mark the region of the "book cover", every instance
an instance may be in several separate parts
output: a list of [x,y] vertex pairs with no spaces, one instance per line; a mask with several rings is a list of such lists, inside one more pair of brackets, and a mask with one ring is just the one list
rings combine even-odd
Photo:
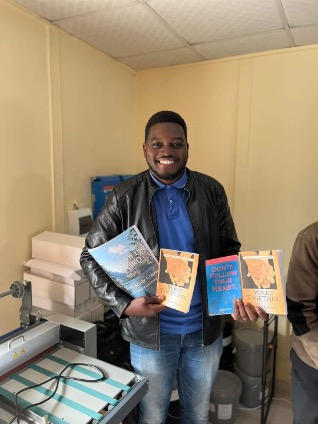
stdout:
[[234,300],[241,297],[245,303],[249,303],[254,306],[259,306],[269,314],[278,315],[286,315],[287,313],[285,290],[285,280],[282,265],[282,250],[268,250],[266,251],[249,251],[241,252],[236,255],[213,259],[206,261],[206,271],[209,315],[213,315],[230,314],[234,313]]
[[126,230],[122,233],[98,247],[88,250],[95,260],[114,282],[119,288],[123,290],[131,296],[135,298],[143,296],[151,296],[155,294],[156,290],[158,270],[158,262],[148,245],[136,226],[134,225]]
[[196,279],[199,255],[195,253],[186,252],[168,249],[160,249],[159,267],[157,287],[156,295],[165,295],[165,299],[162,303],[166,306],[185,313],[189,311]]
[[209,315],[215,315],[230,314],[234,313],[234,300],[242,297],[241,283],[240,278],[240,267],[238,255],[232,255],[230,256],[222,257],[206,261],[206,273],[207,285],[208,305]]
[[267,250],[265,251],[247,251],[239,253],[241,279],[241,283],[243,296],[243,301],[262,308],[269,314],[278,315],[287,315],[285,287],[285,278],[282,265],[282,250]]

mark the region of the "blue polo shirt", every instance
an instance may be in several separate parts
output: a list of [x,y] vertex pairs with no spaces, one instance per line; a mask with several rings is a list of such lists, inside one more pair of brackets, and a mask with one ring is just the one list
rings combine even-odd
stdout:
[[[151,176],[159,188],[154,195],[154,200],[159,232],[159,248],[164,248],[196,253],[194,235],[192,226],[186,206],[186,201],[189,193],[184,189],[188,178],[186,170],[181,178],[171,185],[166,185],[157,180],[153,174],[149,171]],[[200,282],[197,276],[190,308],[189,313],[184,313],[170,308],[160,313],[160,328],[161,332],[175,334],[184,334],[196,331],[202,328],[202,317],[200,287]]]

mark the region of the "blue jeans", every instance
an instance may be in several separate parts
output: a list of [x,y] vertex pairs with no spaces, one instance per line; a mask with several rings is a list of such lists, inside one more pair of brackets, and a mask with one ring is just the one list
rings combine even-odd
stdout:
[[160,338],[160,350],[147,349],[131,344],[130,348],[132,365],[136,373],[149,379],[149,390],[140,403],[140,413],[139,424],[165,424],[175,377],[177,377],[179,399],[181,411],[181,424],[206,424],[208,420],[211,389],[218,370],[220,357],[222,353],[223,345],[222,335],[212,344],[206,347],[202,347],[202,330],[184,335],[161,333]]
[[318,406],[317,402],[318,396],[318,370],[308,365],[301,360],[293,349],[291,349],[290,356],[292,366],[291,370],[292,394],[292,406],[294,418],[293,423],[296,424],[318,424]]

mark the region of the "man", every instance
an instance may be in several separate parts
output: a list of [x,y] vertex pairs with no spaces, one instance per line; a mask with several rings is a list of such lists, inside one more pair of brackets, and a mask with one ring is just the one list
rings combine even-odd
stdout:
[[292,344],[290,355],[292,366],[291,374],[292,384],[292,406],[294,417],[294,424],[318,424],[318,418],[318,305],[318,222],[314,222],[299,233],[295,241],[288,270],[286,290],[287,296],[288,318],[293,327]]
[[[96,220],[87,238],[81,259],[81,264],[96,292],[122,321],[122,337],[130,342],[131,362],[135,372],[149,379],[149,391],[140,404],[139,424],[165,424],[174,381],[177,377],[181,412],[181,422],[187,424],[205,424],[208,420],[209,403],[212,384],[217,372],[222,351],[223,318],[219,316],[208,317],[205,269],[205,260],[238,253],[240,247],[224,190],[220,183],[209,176],[186,169],[188,157],[187,127],[181,116],[172,111],[161,111],[151,117],[146,126],[143,150],[149,169],[116,186]],[[137,226],[158,259],[160,247],[199,254],[199,266],[190,311],[186,314],[167,308],[161,304],[163,298],[144,297],[132,299],[116,287],[88,253],[87,248],[95,247],[116,236],[133,224]],[[266,314],[249,306],[245,307],[240,299],[235,306],[234,319],[255,321],[259,316],[266,320]]]

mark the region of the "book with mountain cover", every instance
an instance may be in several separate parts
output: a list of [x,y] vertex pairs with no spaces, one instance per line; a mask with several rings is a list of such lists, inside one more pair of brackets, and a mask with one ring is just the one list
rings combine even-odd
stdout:
[[242,298],[244,302],[255,306],[259,306],[269,314],[278,315],[286,315],[287,313],[285,290],[285,279],[282,264],[282,250],[265,250],[263,251],[245,251],[235,255],[212,259],[206,261],[206,272],[209,314],[213,315],[230,314],[234,313],[234,300],[238,298]]
[[156,292],[158,269],[158,262],[156,258],[138,229],[137,226],[133,225],[119,235],[99,246],[88,250],[91,255],[117,286],[131,296],[135,298],[143,296],[153,296]]

